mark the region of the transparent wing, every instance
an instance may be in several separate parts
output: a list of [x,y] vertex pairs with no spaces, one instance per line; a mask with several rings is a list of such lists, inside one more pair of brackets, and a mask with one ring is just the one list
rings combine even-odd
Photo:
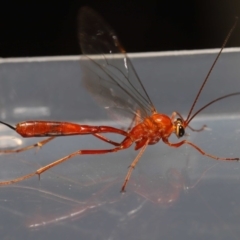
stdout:
[[137,114],[140,119],[143,119],[153,113],[155,109],[135,70],[132,64],[121,45],[115,33],[107,23],[94,11],[87,7],[81,9],[79,17],[79,38],[81,50],[84,55],[83,60],[83,82],[88,91],[93,94],[94,98],[107,109],[122,119],[124,117],[132,120]]

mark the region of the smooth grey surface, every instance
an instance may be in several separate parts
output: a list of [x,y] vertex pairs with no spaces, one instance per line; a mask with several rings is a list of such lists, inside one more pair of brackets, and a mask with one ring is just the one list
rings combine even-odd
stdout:
[[[7,239],[161,239],[240,239],[240,170],[238,162],[218,162],[203,156],[190,147],[184,146],[174,150],[161,142],[153,146],[149,146],[134,171],[125,194],[119,192],[129,165],[137,154],[133,148],[112,154],[76,157],[44,173],[39,182],[37,176],[18,184],[0,188],[0,239]],[[78,60],[31,61],[27,58],[25,62],[3,62],[0,66],[0,114],[1,120],[14,124],[20,121],[37,119],[67,121],[94,124],[115,125],[104,110],[97,105],[81,84],[81,71]],[[214,59],[217,54],[192,54],[186,55],[179,53],[179,55],[134,58],[133,63],[146,89],[159,112],[170,114],[176,110],[186,115],[195,96]],[[240,151],[240,96],[224,100],[208,108],[195,119],[191,125],[197,128],[207,123],[209,129],[201,133],[196,133],[186,130],[190,134],[187,138],[209,153],[224,157],[240,157]],[[109,146],[92,137],[85,136],[59,137],[38,151],[33,150],[17,154],[1,154],[0,159],[0,180],[11,179],[31,172],[78,149],[96,149],[109,148]],[[199,107],[217,97],[240,90],[240,51],[223,53],[212,74],[198,102]],[[36,142],[42,139],[24,139],[5,127],[0,125],[1,136],[0,147],[4,149],[24,146]],[[109,136],[116,140],[122,140],[117,136]],[[179,141],[173,136],[170,141]]]

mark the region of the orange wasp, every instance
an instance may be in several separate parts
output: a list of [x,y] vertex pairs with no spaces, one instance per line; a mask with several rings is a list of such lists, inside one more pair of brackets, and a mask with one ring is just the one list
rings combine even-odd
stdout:
[[[107,23],[94,11],[87,7],[81,9],[79,17],[79,39],[82,52],[84,54],[83,61],[85,75],[83,80],[86,87],[99,101],[103,101],[106,107],[120,115],[124,114],[132,118],[132,123],[128,130],[124,130],[108,126],[94,126],[77,124],[68,122],[46,121],[27,121],[18,123],[15,127],[1,121],[1,123],[7,126],[15,131],[23,137],[42,137],[49,136],[49,138],[29,146],[15,150],[5,150],[0,152],[9,153],[15,153],[42,146],[52,140],[57,136],[82,135],[92,135],[103,141],[109,143],[115,147],[108,149],[79,150],[38,169],[34,172],[11,180],[0,182],[0,185],[7,185],[22,181],[36,175],[40,176],[43,172],[78,155],[93,154],[103,154],[115,152],[129,148],[135,143],[135,150],[140,150],[138,154],[129,167],[128,171],[120,191],[124,191],[129,180],[132,172],[148,145],[156,144],[161,140],[169,146],[177,148],[185,144],[190,145],[203,155],[218,160],[239,160],[239,158],[224,158],[215,156],[207,153],[191,142],[184,140],[174,143],[170,143],[168,139],[173,132],[179,138],[184,136],[187,127],[194,131],[202,131],[205,126],[200,129],[194,129],[188,125],[201,111],[210,105],[222,99],[237,95],[240,95],[240,92],[231,93],[218,98],[210,102],[194,113],[192,113],[196,103],[208,79],[210,74],[227,42],[237,23],[237,19],[229,32],[219,52],[197,94],[188,114],[185,120],[179,112],[173,112],[171,117],[157,112],[137,74],[130,60],[127,56],[115,33]],[[122,142],[115,142],[105,137],[103,133],[112,133],[122,135],[124,138]]]

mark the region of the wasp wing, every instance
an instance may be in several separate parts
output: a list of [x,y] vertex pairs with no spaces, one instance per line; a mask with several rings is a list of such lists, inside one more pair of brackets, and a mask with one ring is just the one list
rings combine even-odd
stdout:
[[146,117],[150,116],[155,110],[153,105],[136,72],[129,58],[128,58],[115,33],[109,25],[94,11],[87,7],[81,9],[79,16],[79,38],[81,50],[84,55],[82,59],[83,73],[83,83],[88,90],[97,100],[101,104],[107,109],[121,117],[132,119],[137,115],[142,120]]

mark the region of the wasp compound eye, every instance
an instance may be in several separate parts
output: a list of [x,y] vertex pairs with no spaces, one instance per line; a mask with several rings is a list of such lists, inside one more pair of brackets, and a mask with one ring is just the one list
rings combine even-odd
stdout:
[[185,132],[185,131],[184,127],[180,124],[178,123],[176,127],[176,136],[179,138],[183,136],[184,136]]
[[179,125],[178,130],[178,137],[180,137],[184,136],[185,132],[185,130],[183,126],[181,125]]

